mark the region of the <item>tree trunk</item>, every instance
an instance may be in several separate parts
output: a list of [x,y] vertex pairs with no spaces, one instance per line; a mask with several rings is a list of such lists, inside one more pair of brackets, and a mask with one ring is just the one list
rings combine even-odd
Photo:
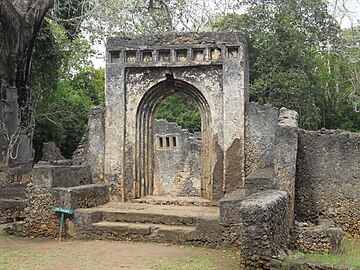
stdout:
[[31,101],[31,60],[33,49],[35,39],[44,17],[46,13],[53,4],[55,0],[46,0],[42,1],[30,0],[24,0],[20,1],[12,0],[0,0],[0,100],[0,149],[1,153],[0,158],[0,186],[6,181],[8,182],[20,175],[31,170],[34,153],[32,147],[32,140],[34,125]]

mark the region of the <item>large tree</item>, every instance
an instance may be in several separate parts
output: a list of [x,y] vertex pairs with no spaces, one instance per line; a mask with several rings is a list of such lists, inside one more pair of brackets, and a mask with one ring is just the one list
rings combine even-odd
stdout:
[[279,107],[285,106],[299,112],[300,116],[301,126],[307,128],[318,128],[320,121],[320,111],[316,101],[316,96],[318,89],[315,88],[317,78],[314,73],[316,69],[316,56],[321,52],[326,50],[327,46],[336,46],[339,27],[327,10],[327,3],[323,0],[271,0],[267,1],[261,0],[244,0],[245,14],[229,14],[222,16],[213,24],[213,28],[218,31],[231,30],[239,30],[245,33],[249,41],[250,59],[250,96],[251,100],[269,104]]
[[0,100],[0,147],[1,151],[0,160],[0,170],[3,172],[8,172],[10,168],[15,168],[21,165],[31,165],[33,156],[32,145],[33,121],[31,98],[31,60],[35,39],[46,13],[53,5],[55,0],[24,0],[20,1],[14,0],[0,0],[0,89],[1,93]]

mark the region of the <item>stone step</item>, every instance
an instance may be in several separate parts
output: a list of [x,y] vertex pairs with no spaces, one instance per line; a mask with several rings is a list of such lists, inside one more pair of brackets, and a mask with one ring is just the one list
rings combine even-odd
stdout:
[[182,197],[160,196],[145,196],[145,197],[134,199],[133,202],[138,203],[144,203],[154,205],[169,205],[190,206],[199,206],[208,207],[217,206],[220,204],[217,202],[209,200],[199,197]]
[[114,222],[102,221],[97,223],[93,223],[92,226],[95,229],[97,237],[101,239],[118,240],[153,241],[167,243],[179,243],[188,241],[192,239],[196,236],[195,227],[183,226],[173,226],[158,224],[149,224]]
[[153,241],[167,243],[209,243],[219,241],[220,234],[219,215],[219,207],[190,206],[168,205],[153,205],[142,203],[127,203],[112,202],[96,207],[84,209],[76,209],[74,216],[74,224],[77,231],[75,237],[86,239],[130,240],[141,241]]
[[154,224],[194,226],[198,220],[218,220],[219,216],[219,209],[215,207],[187,206],[167,205],[151,205],[139,203],[116,203],[112,202],[101,206],[88,209],[77,209],[76,211],[77,215],[89,213],[95,213],[102,216],[97,218],[109,222],[119,222],[142,223],[149,223]]
[[10,187],[0,187],[0,199],[25,199],[26,197],[26,187],[24,186],[12,186]]

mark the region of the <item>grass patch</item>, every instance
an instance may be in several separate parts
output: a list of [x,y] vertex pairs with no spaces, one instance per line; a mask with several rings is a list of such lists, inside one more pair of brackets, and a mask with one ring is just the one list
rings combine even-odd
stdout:
[[36,269],[42,266],[48,265],[56,261],[59,255],[48,252],[44,252],[40,253],[36,252],[30,252],[21,250],[17,250],[3,251],[0,250],[0,270],[11,269]]
[[336,266],[337,265],[346,265],[354,267],[356,269],[360,269],[360,239],[344,239],[342,243],[341,250],[341,254],[320,254],[316,253],[310,254],[304,254],[300,252],[295,252],[289,256],[283,267],[278,269],[287,269],[287,266],[296,264],[304,259],[309,262],[317,262],[326,265]]
[[343,264],[349,265],[356,268],[356,269],[360,269],[360,239],[344,239],[341,247],[342,251],[340,254],[332,255],[334,254],[305,254],[305,258],[309,260],[323,263],[329,265],[339,265]]
[[214,266],[214,260],[211,258],[207,256],[199,256],[195,257],[190,255],[188,255],[183,259],[175,259],[163,258],[159,261],[154,264],[155,269],[164,270],[205,270],[203,269],[212,270],[217,270],[219,269]]
[[6,232],[2,229],[0,229],[0,239],[2,239],[6,237],[7,236]]

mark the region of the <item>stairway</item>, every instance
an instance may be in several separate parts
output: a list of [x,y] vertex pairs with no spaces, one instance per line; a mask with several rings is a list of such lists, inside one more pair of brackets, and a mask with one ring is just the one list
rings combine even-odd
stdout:
[[[148,200],[143,200],[142,203],[136,202],[129,202],[125,203],[111,202],[101,206],[85,209],[76,209],[74,222],[76,230],[76,237],[80,238],[118,240],[149,241],[167,243],[204,242],[213,242],[219,235],[219,208],[208,206],[193,206],[197,203],[187,199],[185,205],[169,204],[169,200],[165,200],[168,204],[156,204],[154,198],[150,200],[153,204],[143,203]],[[164,200],[159,201],[164,202]]]

